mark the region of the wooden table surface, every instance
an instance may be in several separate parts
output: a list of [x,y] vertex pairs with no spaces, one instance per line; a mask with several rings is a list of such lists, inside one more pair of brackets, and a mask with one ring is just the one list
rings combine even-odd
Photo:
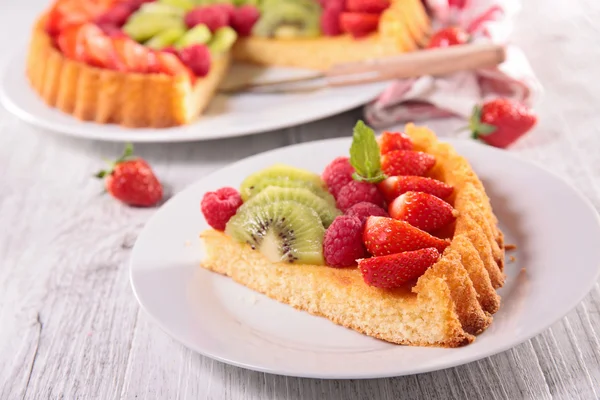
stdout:
[[[137,305],[128,280],[128,260],[133,243],[153,210],[126,208],[101,193],[101,184],[90,177],[101,165],[101,157],[111,157],[120,152],[122,145],[64,138],[29,126],[0,108],[0,399],[398,399],[436,398],[445,399],[600,399],[600,291],[597,284],[581,304],[559,322],[535,338],[511,350],[477,362],[437,372],[390,379],[341,381],[288,378],[234,368],[191,352],[157,328]],[[510,151],[541,163],[568,179],[600,207],[600,81],[598,73],[600,62],[600,3],[593,0],[562,2],[527,0],[517,21],[514,39],[526,51],[547,92],[537,108],[542,122],[529,136]],[[229,140],[183,144],[138,145],[136,150],[151,162],[171,193],[176,193],[209,172],[243,157],[292,143],[348,135],[361,110],[356,110],[328,119],[288,129]],[[5,33],[0,39],[0,63],[27,38],[29,27],[45,1],[4,1],[0,3],[0,25]],[[430,125],[443,135],[459,121],[435,121]]]

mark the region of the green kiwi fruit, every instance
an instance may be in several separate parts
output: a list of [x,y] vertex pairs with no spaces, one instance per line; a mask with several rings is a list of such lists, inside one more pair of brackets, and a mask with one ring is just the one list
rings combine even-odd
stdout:
[[137,13],[131,17],[123,27],[124,32],[130,36],[133,39],[139,42],[144,42],[164,31],[168,29],[178,28],[185,29],[185,26],[181,17],[171,16],[155,13]]
[[335,199],[322,185],[318,185],[311,181],[305,180],[290,179],[290,178],[283,176],[277,177],[265,177],[250,186],[243,186],[241,190],[240,190],[242,198],[245,201],[256,195],[266,188],[273,186],[287,188],[305,188],[327,201],[332,207],[335,207]]
[[228,51],[233,45],[237,39],[238,35],[234,29],[228,26],[219,28],[215,31],[213,36],[208,45],[210,51],[216,53],[220,53]]
[[317,3],[311,0],[265,0],[261,5],[262,12],[261,16],[253,28],[252,34],[261,37],[294,38],[305,38],[316,37],[321,34],[320,23],[321,10]]
[[243,204],[241,208],[252,207],[258,204],[267,204],[282,201],[294,201],[309,207],[315,210],[319,216],[324,227],[327,228],[341,212],[327,201],[313,193],[309,189],[298,187],[290,187],[286,188],[274,186],[269,186]]
[[147,47],[157,50],[162,49],[171,45],[178,41],[180,38],[186,34],[185,29],[178,27],[167,29],[161,32],[144,43]]
[[194,1],[190,0],[159,0],[159,4],[163,4],[175,7],[183,10],[184,11],[189,11],[196,7],[196,5]]
[[240,209],[227,223],[225,233],[238,242],[247,243],[253,249],[259,251],[272,262],[283,262],[324,265],[322,245],[325,230],[316,211],[309,207],[294,201],[278,201],[270,203],[262,203]]
[[183,17],[185,13],[184,9],[162,1],[160,2],[155,2],[147,3],[143,4],[135,14],[135,15],[144,14],[160,14],[166,16],[170,16]]
[[274,178],[312,182],[316,186],[326,187],[324,183],[319,175],[306,170],[290,166],[285,164],[278,163],[249,175],[242,183],[240,191],[244,200],[246,200],[258,182],[264,179],[272,179]]
[[175,47],[179,49],[192,45],[199,44],[206,44],[211,40],[212,36],[210,29],[204,24],[199,24],[194,27],[188,31],[175,43]]

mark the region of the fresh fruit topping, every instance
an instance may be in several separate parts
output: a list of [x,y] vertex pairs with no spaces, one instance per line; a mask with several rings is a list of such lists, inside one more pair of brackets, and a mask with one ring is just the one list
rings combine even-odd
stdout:
[[361,182],[353,180],[344,186],[339,192],[337,198],[337,206],[340,210],[345,211],[356,204],[363,202],[367,202],[382,207],[384,203],[384,200],[382,196],[379,192],[376,185],[366,182]]
[[440,254],[435,248],[425,248],[423,249],[401,253],[363,259],[358,261],[359,269],[365,282],[371,286],[387,289],[393,289],[415,280],[422,275],[425,271],[439,260]]
[[355,38],[360,38],[368,35],[371,33],[376,31],[378,26],[380,16],[379,14],[347,12],[340,13],[340,26],[342,31],[350,34]]
[[199,44],[195,45],[189,46],[179,51],[179,57],[184,64],[198,77],[204,77],[209,73],[211,64],[211,54],[209,49],[206,45]]
[[435,157],[427,153],[415,151],[403,150],[395,150],[383,155],[381,163],[384,173],[390,176],[408,175],[419,176],[423,176],[435,165],[436,161]]
[[112,38],[127,37],[127,36],[122,30],[119,26],[113,24],[105,23],[97,23],[97,26],[108,36]]
[[334,267],[347,267],[356,265],[356,260],[367,256],[367,254],[362,239],[362,231],[363,233],[362,223],[359,218],[352,216],[338,216],[325,232],[323,243],[323,252],[327,265]]
[[212,38],[208,44],[210,51],[214,53],[220,53],[227,52],[233,45],[237,39],[237,33],[232,27],[226,26],[216,30]]
[[320,22],[320,27],[323,35],[328,36],[336,36],[341,34],[342,32],[340,25],[340,15],[343,10],[339,8],[335,7],[326,7],[321,15]]
[[451,205],[435,196],[425,193],[409,191],[396,198],[389,206],[389,213],[392,218],[405,221],[418,228],[429,233],[434,232],[446,226],[456,219],[455,211]]
[[61,31],[57,38],[57,43],[58,47],[63,54],[70,59],[78,61],[85,61],[85,55],[86,51],[84,42],[79,34],[83,25],[74,25],[66,28]]
[[[86,49],[86,62],[93,66],[96,66],[102,68],[109,68],[117,70],[126,70],[126,64],[119,59],[113,41],[116,40],[131,40],[129,39],[112,39],[107,35],[98,27],[92,24],[86,24],[82,29],[80,33],[84,41],[84,45]],[[136,42],[131,42],[138,46]],[[148,52],[145,48],[143,52]]]
[[144,73],[149,72],[156,67],[156,57],[150,49],[126,37],[112,40],[117,59],[124,67],[123,69],[130,72]]
[[56,36],[69,27],[84,24],[94,19],[106,10],[110,4],[104,1],[92,2],[86,2],[79,0],[59,0],[55,1],[48,13],[46,21],[46,31],[52,36]]
[[133,146],[128,143],[122,156],[110,165],[109,169],[98,172],[95,176],[101,179],[105,179],[105,186],[107,191],[115,198],[128,205],[144,207],[149,207],[157,204],[163,198],[163,189],[161,184],[146,161],[141,158],[133,156]]
[[359,120],[353,130],[353,138],[350,150],[350,163],[356,171],[353,175],[353,179],[359,181],[363,181],[371,183],[377,183],[385,179],[386,177],[381,168],[381,155],[374,131],[363,122]]
[[184,35],[179,38],[175,44],[175,47],[180,49],[191,45],[200,44],[206,44],[212,39],[212,34],[209,28],[205,25],[200,24],[187,31]]
[[352,181],[352,176],[355,171],[350,162],[348,157],[338,157],[325,168],[321,176],[331,194],[336,197],[343,186]]
[[185,29],[181,27],[173,27],[165,30],[156,35],[146,42],[145,41],[145,46],[157,50],[159,50],[174,44],[179,40],[186,35]]
[[346,209],[345,215],[349,216],[353,216],[359,218],[363,226],[369,216],[376,216],[389,217],[388,212],[381,207],[372,203],[365,202],[361,202],[354,205],[347,210]]
[[478,139],[490,145],[501,148],[506,148],[512,144],[526,133],[536,124],[537,120],[535,113],[524,105],[506,98],[500,98],[489,101],[483,104],[483,107],[476,106],[470,120],[470,128],[473,138]]
[[378,188],[385,198],[388,203],[391,202],[399,196],[409,191],[422,192],[436,196],[442,199],[449,197],[453,192],[453,187],[435,179],[417,176],[392,176],[379,183]]
[[157,35],[167,29],[178,28],[185,29],[181,16],[173,16],[154,13],[138,12],[130,17],[123,27],[123,31],[134,40],[138,42],[144,42]]
[[212,33],[218,29],[229,25],[230,15],[229,10],[218,5],[211,5],[209,6],[200,6],[187,13],[184,18],[185,23],[190,29],[198,25],[206,25]]
[[166,5],[186,11],[190,11],[191,10],[195,7],[197,2],[193,0],[158,0],[161,2],[157,4],[162,4]]
[[377,14],[382,12],[387,9],[390,5],[390,0],[346,0],[346,8],[348,11],[362,13],[373,13]]
[[180,59],[179,57],[169,52],[161,51],[155,54],[158,72],[173,76],[182,75],[187,75],[192,82],[195,78],[195,76],[191,69],[186,66]]
[[130,4],[126,3],[118,3],[105,12],[95,19],[95,24],[107,24],[114,25],[118,27],[123,26],[135,10]]
[[443,240],[435,237],[426,232],[415,227],[406,222],[390,218],[372,216],[367,219],[364,230],[363,239],[368,252],[375,256],[379,256],[417,250],[430,247],[434,247],[441,253],[450,244],[450,240]]
[[309,38],[316,37],[321,35],[320,24],[320,18],[322,10],[318,3],[313,0],[263,0],[261,3],[261,13],[260,17],[252,29],[252,35],[262,37],[272,37],[281,39],[300,38]]
[[260,17],[260,12],[257,7],[247,4],[235,9],[231,17],[231,21],[230,22],[231,26],[241,37],[250,36],[250,35],[254,26]]
[[463,44],[469,42],[469,35],[459,27],[447,27],[449,28],[444,28],[434,33],[429,42],[428,48],[440,48]]
[[305,188],[285,188],[274,186],[270,186],[251,198],[244,204],[244,208],[255,206],[257,204],[267,204],[282,201],[293,201],[311,208],[316,211],[319,216],[324,227],[327,228],[337,216],[341,214],[340,211],[327,201]]
[[250,245],[252,249],[259,250],[270,262],[282,262],[323,265],[323,239],[325,230],[317,213],[309,207],[293,201],[279,201],[272,203],[255,205],[237,213],[230,219],[226,226],[225,233],[235,240]]
[[243,202],[239,193],[236,189],[229,187],[224,187],[212,192],[207,192],[204,196],[201,202],[201,210],[208,224],[213,228],[217,230],[224,231],[227,223],[236,212],[242,206]]
[[379,142],[380,152],[382,155],[390,152],[396,150],[413,150],[413,145],[412,141],[409,136],[403,133],[399,132],[395,133],[386,131],[381,136],[378,141]]

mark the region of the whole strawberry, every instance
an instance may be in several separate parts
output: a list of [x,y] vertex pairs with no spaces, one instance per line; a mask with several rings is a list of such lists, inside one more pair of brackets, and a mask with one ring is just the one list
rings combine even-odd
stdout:
[[110,164],[110,169],[98,172],[95,176],[101,179],[105,178],[105,186],[107,191],[115,198],[130,206],[148,207],[156,205],[163,198],[163,189],[161,184],[146,161],[138,157],[133,156],[133,146],[129,143],[125,148],[123,155],[116,161]]
[[471,117],[469,127],[472,133],[472,137],[480,140],[492,146],[502,148],[506,148],[512,144],[531,129],[537,123],[537,117],[529,108],[517,102],[504,98],[498,98],[484,103],[482,107],[476,106]]

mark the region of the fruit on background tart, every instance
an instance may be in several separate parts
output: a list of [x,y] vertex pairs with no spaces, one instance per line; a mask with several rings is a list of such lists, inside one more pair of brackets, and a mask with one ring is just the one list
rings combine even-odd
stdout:
[[424,346],[457,347],[473,342],[476,336],[489,326],[500,305],[500,298],[496,292],[504,283],[504,241],[484,187],[466,159],[458,154],[451,145],[438,141],[435,134],[426,128],[407,124],[404,133],[384,133],[377,142],[373,131],[360,122],[355,128],[350,157],[338,157],[331,162],[320,176],[308,171],[281,164],[253,173],[244,180],[239,189],[227,187],[205,194],[200,206],[211,228],[200,234],[206,255],[201,267],[227,276],[244,285],[269,297],[351,329],[392,343]]
[[325,69],[337,62],[357,61],[415,50],[427,40],[429,21],[420,0],[262,0],[238,0],[234,3],[222,3],[205,0],[57,0],[35,23],[29,49],[26,72],[31,85],[47,104],[80,119],[100,123],[114,123],[129,127],[170,127],[189,123],[202,114],[228,72],[232,59],[256,64]]

